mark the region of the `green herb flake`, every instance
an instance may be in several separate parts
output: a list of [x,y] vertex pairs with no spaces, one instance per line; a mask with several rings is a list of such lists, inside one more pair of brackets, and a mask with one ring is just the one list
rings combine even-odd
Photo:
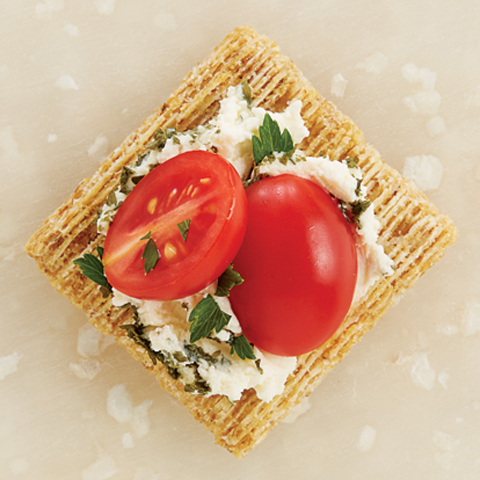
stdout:
[[177,225],[178,228],[182,237],[183,241],[186,242],[188,236],[190,224],[192,220],[188,219],[178,224]]
[[351,208],[351,213],[356,224],[359,229],[361,229],[362,225],[360,220],[360,216],[368,209],[371,204],[371,200],[365,199],[367,200],[357,200],[354,202],[350,204]]
[[151,231],[148,234],[141,238],[141,240],[148,240],[148,241],[145,247],[141,258],[145,260],[144,266],[145,276],[155,267],[158,262],[159,258],[159,253],[156,245],[154,241],[151,237]]
[[[107,279],[104,273],[104,268],[101,260],[94,255],[87,253],[83,257],[73,260],[73,263],[81,269],[81,273],[88,278],[99,285],[106,287],[110,287]],[[103,249],[102,254],[103,256]]]
[[258,165],[263,158],[276,152],[281,153],[291,153],[294,148],[293,140],[288,130],[286,128],[282,133],[277,122],[271,118],[269,114],[266,114],[262,124],[259,128],[259,137],[254,135],[252,138],[253,151],[255,163]]
[[240,274],[233,269],[233,265],[230,265],[224,273],[219,277],[218,282],[217,289],[214,295],[220,297],[225,297],[229,296],[229,292],[234,286],[239,285],[244,281]]
[[190,313],[188,320],[191,323],[190,328],[190,343],[194,343],[200,339],[205,338],[215,329],[218,334],[228,323],[231,317],[232,316],[222,311],[213,297],[209,294],[200,301]]
[[251,108],[253,104],[252,97],[252,92],[250,87],[247,81],[243,80],[241,83],[242,94],[247,103],[247,107]]
[[256,357],[253,350],[252,345],[248,341],[244,334],[233,337],[231,343],[231,347],[230,354],[237,353],[238,356],[243,360],[247,359],[256,360]]

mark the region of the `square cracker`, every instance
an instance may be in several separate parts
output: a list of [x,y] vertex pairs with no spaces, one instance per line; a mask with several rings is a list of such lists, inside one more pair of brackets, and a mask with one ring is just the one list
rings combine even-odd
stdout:
[[[246,25],[236,29],[223,40],[208,57],[191,71],[163,105],[158,109],[109,156],[95,173],[80,184],[69,199],[51,215],[27,243],[26,250],[56,289],[85,311],[93,325],[105,334],[110,334],[150,371],[155,375],[161,386],[178,399],[205,428],[214,434],[216,442],[240,458],[244,456],[305,397],[315,389],[328,371],[336,365],[383,314],[423,273],[440,259],[448,247],[456,241],[457,231],[448,217],[440,214],[424,195],[396,171],[384,163],[377,151],[366,143],[359,128],[332,104],[321,97],[289,58],[283,56],[275,43]],[[311,135],[299,146],[309,155],[319,155],[321,151],[334,159],[357,157],[364,174],[364,181],[381,225],[380,242],[397,267],[393,275],[379,280],[350,312],[337,333],[319,349],[299,357],[297,370],[288,379],[284,392],[268,403],[260,401],[253,390],[247,390],[234,406],[223,396],[201,397],[184,392],[182,383],[171,378],[162,364],[153,365],[147,353],[130,339],[120,325],[133,322],[129,310],[112,307],[109,297],[103,298],[97,285],[82,275],[72,261],[102,244],[104,236],[96,234],[96,210],[103,205],[108,194],[118,183],[122,166],[133,162],[158,127],[175,126],[181,131],[206,122],[215,115],[228,87],[237,84],[246,79],[252,89],[254,104],[275,111],[282,111],[293,98],[303,101],[302,115]]]

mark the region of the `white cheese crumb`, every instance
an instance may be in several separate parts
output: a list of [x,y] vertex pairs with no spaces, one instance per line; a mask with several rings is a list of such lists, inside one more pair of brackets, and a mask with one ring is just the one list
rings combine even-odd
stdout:
[[426,353],[420,353],[414,355],[412,359],[413,362],[410,371],[410,375],[415,385],[421,388],[428,390],[432,390],[434,386],[436,378],[436,373],[434,369],[430,366]]
[[135,473],[133,480],[160,480],[161,478],[159,474],[155,474],[151,468],[147,467],[138,467]]
[[470,92],[466,94],[466,100],[465,105],[468,109],[472,107],[476,108],[480,107],[480,85],[476,87]]
[[450,376],[447,372],[443,371],[438,374],[438,381],[442,386],[443,388],[447,389],[448,387],[448,381],[450,380]]
[[55,87],[56,86],[64,90],[79,90],[78,86],[74,80],[70,75],[64,75],[60,77],[59,77],[55,83]]
[[436,91],[418,91],[411,96],[407,96],[402,99],[403,102],[409,109],[414,115],[420,115],[433,116],[437,114],[440,107],[441,101],[441,95]]
[[102,365],[98,360],[92,359],[81,359],[79,363],[75,363],[71,362],[69,365],[70,370],[79,378],[83,380],[93,380],[100,371],[101,371]]
[[117,474],[117,469],[115,461],[111,455],[104,454],[99,457],[97,461],[85,469],[82,473],[82,480],[106,480],[112,477],[116,472]]
[[166,31],[173,31],[177,29],[177,22],[174,14],[170,13],[162,12],[157,14],[153,18],[153,22],[154,26],[161,28]]
[[460,440],[454,438],[450,435],[446,433],[439,431],[433,431],[432,441],[435,447],[441,451],[435,453],[434,457],[438,464],[443,468],[448,470],[451,469],[451,464],[454,457],[453,450],[460,444]]
[[45,20],[49,20],[53,17],[53,13],[60,11],[64,9],[64,0],[44,0],[43,3],[37,3],[35,7],[35,11],[39,19]]
[[336,97],[339,98],[343,98],[345,93],[348,81],[344,78],[342,74],[338,73],[339,74],[334,75],[332,79],[331,86],[331,94]]
[[133,410],[133,414],[131,420],[131,425],[134,433],[137,438],[141,438],[148,434],[150,430],[150,420],[148,414],[148,409],[152,406],[153,402],[152,400],[144,400],[140,405],[136,406]]
[[366,425],[362,430],[358,441],[356,445],[358,450],[362,452],[366,452],[372,449],[375,442],[377,433],[376,429],[368,425]]
[[303,415],[304,413],[308,411],[311,407],[310,401],[308,397],[305,397],[301,402],[294,407],[288,415],[283,421],[283,423],[291,424],[295,422],[299,416]]
[[405,177],[411,180],[422,190],[426,191],[437,189],[440,185],[443,174],[443,167],[440,161],[435,157],[431,155],[418,155],[406,158],[402,172]]
[[126,433],[122,435],[122,444],[123,448],[128,449],[132,448],[134,447],[134,443],[133,438],[131,433]]
[[9,375],[17,371],[19,362],[23,356],[15,352],[14,353],[6,356],[0,357],[0,380],[5,379]]
[[78,37],[79,35],[79,28],[76,26],[72,24],[69,23],[64,26],[64,30],[71,36],[74,37]]
[[377,52],[372,55],[368,57],[363,61],[359,62],[355,68],[364,70],[368,73],[372,73],[377,75],[384,71],[388,67],[389,61],[387,56],[380,52]]
[[29,471],[30,467],[29,462],[24,458],[17,458],[12,460],[9,464],[10,470],[11,471],[13,475],[18,476],[16,475],[21,475]]
[[93,155],[97,153],[104,155],[107,153],[108,147],[108,140],[106,136],[102,134],[101,134],[96,137],[96,138],[93,144],[89,147],[87,151],[89,156]]
[[94,0],[94,4],[97,10],[100,15],[110,15],[114,12],[115,4],[115,0]]
[[460,328],[463,335],[467,336],[471,336],[477,334],[480,330],[480,302],[476,301],[471,301],[467,306],[464,314],[462,318]]
[[428,120],[427,124],[426,125],[428,133],[433,137],[436,137],[446,132],[446,125],[444,120],[441,116],[437,115],[435,115],[435,116]]
[[77,352],[83,357],[87,358],[100,355],[101,350],[101,343],[103,336],[103,334],[93,327],[90,323],[86,323],[81,327],[79,329],[77,341]]
[[126,388],[126,386],[122,384],[117,384],[108,391],[107,402],[107,413],[119,422],[124,423],[129,421],[132,419],[133,411],[133,406],[132,399]]
[[47,138],[48,142],[49,143],[53,143],[57,141],[58,139],[58,135],[54,134],[49,134]]
[[408,63],[403,66],[401,70],[404,77],[409,83],[419,83],[423,90],[434,90],[437,78],[437,73],[427,68],[420,68],[412,63]]
[[437,325],[436,327],[436,331],[447,336],[450,336],[455,335],[459,333],[459,327],[455,325],[447,324],[445,325]]

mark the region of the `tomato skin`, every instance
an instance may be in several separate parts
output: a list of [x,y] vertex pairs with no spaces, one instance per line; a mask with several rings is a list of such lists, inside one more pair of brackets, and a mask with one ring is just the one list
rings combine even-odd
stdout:
[[[134,298],[150,300],[172,300],[186,297],[200,291],[218,278],[230,265],[242,242],[247,224],[247,201],[242,181],[234,167],[219,155],[204,151],[193,151],[183,153],[164,162],[143,178],[127,197],[117,212],[106,236],[103,258],[105,273],[110,284],[119,291]],[[155,268],[145,274],[142,256],[147,240],[141,240],[150,233],[161,256]],[[191,220],[187,240],[183,240],[177,224],[186,220]]]
[[325,190],[311,181],[292,175],[280,175],[259,180],[247,189],[249,219],[244,241],[234,261],[234,268],[244,278],[244,282],[231,290],[230,297],[233,309],[248,340],[263,351],[282,356],[297,356],[317,348],[330,338],[341,324],[349,309],[355,289],[357,270],[356,248],[353,231],[335,202]]

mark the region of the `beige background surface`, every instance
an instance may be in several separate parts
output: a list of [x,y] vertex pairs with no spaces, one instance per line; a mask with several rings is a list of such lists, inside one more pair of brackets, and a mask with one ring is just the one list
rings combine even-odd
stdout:
[[[0,2],[0,252],[1,333],[0,338],[0,478],[39,479],[223,479],[475,479],[480,477],[480,264],[479,260],[480,148],[480,6],[477,0],[403,1],[380,0],[226,1],[29,0]],[[213,444],[212,438],[177,404],[120,347],[103,342],[90,351],[82,350],[81,341],[91,334],[84,315],[53,290],[21,246],[41,223],[133,128],[162,103],[187,72],[233,28],[246,22],[278,42],[317,89],[357,122],[388,163],[401,171],[408,156],[434,155],[444,167],[440,186],[426,192],[434,203],[453,218],[460,231],[460,239],[439,265],[432,269],[326,379],[294,422],[280,425],[245,459],[240,461]],[[147,413],[142,419],[120,423],[107,412],[108,391],[123,384],[134,406]],[[401,68],[412,62],[436,83],[410,82]],[[331,93],[332,78],[340,73],[347,82],[343,97]],[[418,103],[427,92],[439,105]],[[78,366],[88,369],[91,379],[78,378]]]

